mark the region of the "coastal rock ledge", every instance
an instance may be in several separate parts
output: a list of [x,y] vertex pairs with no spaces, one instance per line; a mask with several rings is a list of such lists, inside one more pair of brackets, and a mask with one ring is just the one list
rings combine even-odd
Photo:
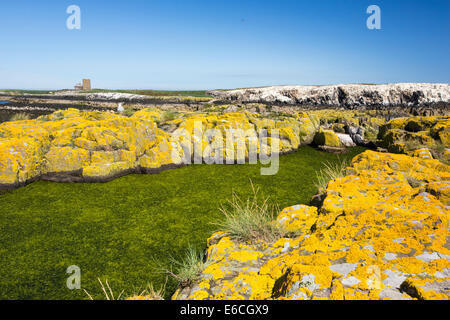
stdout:
[[263,103],[297,105],[311,105],[342,106],[342,107],[353,106],[425,106],[437,104],[441,104],[448,109],[450,102],[450,84],[414,83],[399,83],[397,84],[385,84],[379,85],[357,84],[334,85],[318,86],[277,86],[232,90],[227,91],[219,90],[208,91],[207,93],[217,99],[229,101],[238,101],[244,103]]

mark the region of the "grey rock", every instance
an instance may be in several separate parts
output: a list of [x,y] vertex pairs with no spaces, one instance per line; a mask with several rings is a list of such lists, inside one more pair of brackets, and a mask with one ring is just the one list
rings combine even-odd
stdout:
[[340,274],[344,276],[346,276],[351,272],[356,269],[356,267],[359,265],[356,263],[341,263],[343,264],[338,264],[332,265],[328,268],[332,271]]
[[350,135],[346,134],[338,133],[336,133],[336,135],[339,139],[342,145],[347,147],[351,147],[355,146],[355,144],[353,140]]
[[396,290],[391,288],[387,288],[389,289],[383,289],[380,293],[379,295],[380,299],[389,298],[393,300],[412,300],[412,298],[403,296],[403,294],[398,290]]
[[351,287],[360,283],[360,280],[352,276],[351,277],[345,278],[341,280],[341,283],[345,286]]
[[400,288],[400,285],[407,279],[407,275],[401,272],[394,270],[395,271],[388,269],[383,272],[387,277],[387,278],[382,281],[386,288]]

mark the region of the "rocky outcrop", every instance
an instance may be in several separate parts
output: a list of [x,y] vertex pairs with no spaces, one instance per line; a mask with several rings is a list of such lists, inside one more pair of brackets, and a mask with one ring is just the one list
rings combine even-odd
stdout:
[[214,90],[207,93],[220,100],[237,101],[244,103],[257,102],[271,104],[304,105],[331,106],[340,106],[344,107],[357,106],[425,106],[435,104],[443,104],[448,108],[450,101],[450,84],[413,83],[401,83],[397,84],[370,85],[358,84],[335,85],[319,86],[279,86],[222,91]]
[[450,150],[450,117],[410,117],[408,118],[398,118],[390,121],[380,127],[378,138],[381,146],[391,152],[414,155],[424,148],[428,149],[429,155],[442,161],[449,163],[448,154]]
[[[215,157],[218,149],[223,151],[222,159],[232,162],[244,161],[249,158],[250,147],[258,155],[262,153],[268,155],[272,154],[272,145],[280,146],[274,152],[283,153],[295,150],[303,143],[308,142],[315,133],[315,128],[310,118],[306,116],[291,117],[281,120],[267,119],[255,114],[241,112],[220,114],[187,113],[173,120],[164,120],[165,114],[161,110],[153,108],[139,111],[129,117],[107,112],[85,112],[75,109],[60,111],[36,119],[4,123],[0,124],[0,188],[14,188],[37,179],[70,182],[94,182],[107,181],[119,176],[133,172],[141,173],[153,173],[191,163],[196,155],[206,162],[209,157]],[[207,129],[213,129],[222,134],[223,140],[206,135]],[[251,140],[264,128],[268,137],[264,140]],[[161,123],[174,129],[170,132],[163,131],[155,123]],[[278,138],[270,136],[275,129],[279,132]],[[194,129],[197,123],[199,132]]]
[[174,294],[173,299],[298,299],[302,300],[319,299],[450,299],[450,243],[448,221],[450,198],[450,168],[438,161],[400,155],[367,151],[355,157],[345,176],[329,182],[326,192],[326,196],[320,208],[298,205],[284,209],[274,223],[284,228],[290,235],[271,243],[260,240],[245,243],[235,240],[225,231],[214,234],[208,241],[206,268],[194,284],[180,289]]
[[170,135],[157,128],[150,115],[138,114],[134,117],[125,117],[105,112],[82,112],[76,109],[69,109],[31,120],[12,122],[6,122],[0,125],[0,188],[11,188],[19,186],[39,178],[57,181],[106,181],[126,173],[143,169],[159,169],[165,166],[175,164],[171,156],[159,151],[164,148],[169,151],[178,146],[170,144]]
[[325,145],[323,146],[337,147],[341,147],[342,145],[341,141],[337,134],[330,130],[324,130],[320,129],[316,134],[314,140],[315,143],[320,146]]
[[[263,116],[256,112],[241,111],[183,112],[174,113],[155,108],[147,108],[128,116],[107,112],[68,109],[30,120],[0,123],[0,188],[16,187],[39,178],[55,181],[106,181],[131,172],[153,173],[191,163],[198,157],[205,163],[240,163],[248,161],[250,151],[271,155],[274,142],[277,146],[276,153],[287,153],[295,150],[301,145],[313,144],[328,152],[344,152],[347,146],[375,144],[378,135],[380,146],[392,152],[426,156],[418,149],[429,148],[431,156],[445,162],[450,158],[448,131],[448,117],[423,117],[399,118],[386,123],[383,113],[369,111],[341,110],[320,110],[290,114],[278,113]],[[220,133],[221,137],[207,135],[212,131]],[[266,132],[266,139],[261,133]],[[277,132],[279,136],[271,136]]]

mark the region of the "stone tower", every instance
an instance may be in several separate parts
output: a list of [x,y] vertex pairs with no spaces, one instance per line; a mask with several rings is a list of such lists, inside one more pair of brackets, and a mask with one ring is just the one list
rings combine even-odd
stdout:
[[83,91],[90,91],[91,89],[91,83],[90,79],[83,79],[82,82]]

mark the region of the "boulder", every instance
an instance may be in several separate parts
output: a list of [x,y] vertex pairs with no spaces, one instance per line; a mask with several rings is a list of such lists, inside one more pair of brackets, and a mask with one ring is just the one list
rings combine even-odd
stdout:
[[339,138],[340,142],[341,145],[347,147],[351,147],[356,146],[356,145],[352,139],[350,135],[341,133],[336,133],[336,136]]
[[399,153],[412,154],[417,150],[420,150],[425,148],[429,149],[434,157],[448,163],[445,153],[445,149],[450,147],[450,117],[411,117],[409,118],[400,118],[392,120],[380,127],[378,137],[380,146],[387,149],[391,152]]
[[326,145],[324,146],[336,147],[340,147],[342,146],[341,141],[337,135],[333,131],[320,129],[316,134],[314,138],[314,143],[319,146]]

